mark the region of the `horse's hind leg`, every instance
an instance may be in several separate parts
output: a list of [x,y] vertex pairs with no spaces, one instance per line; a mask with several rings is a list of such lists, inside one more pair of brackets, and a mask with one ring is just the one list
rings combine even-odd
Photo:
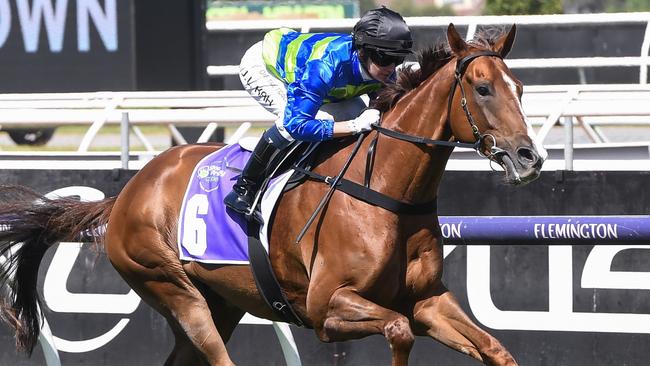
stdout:
[[415,339],[410,327],[408,319],[403,315],[380,306],[365,299],[352,290],[343,288],[336,291],[329,301],[327,315],[320,326],[316,325],[316,330],[320,339],[326,342],[341,341],[360,338],[370,335],[383,334],[390,344],[392,353],[392,366],[407,366],[409,354]]
[[[222,298],[204,286],[198,286],[198,288],[204,296],[212,314],[212,319],[225,343],[227,343],[239,321],[244,314],[244,311],[229,304]],[[164,365],[165,366],[207,365],[207,363],[191,342],[183,330],[179,327],[175,321],[170,322],[175,338],[175,346]]]
[[[116,240],[107,244],[107,253],[113,265],[132,288],[149,304],[165,317],[175,332],[177,343],[168,362],[174,362],[177,357],[185,358],[191,356],[187,346],[180,335],[185,334],[190,343],[209,365],[233,365],[228,355],[223,341],[214,323],[210,309],[204,297],[188,277],[174,251],[164,243],[124,246]],[[150,243],[158,236],[156,232],[143,230],[129,237],[129,243]],[[138,249],[130,254],[129,249]]]
[[417,335],[427,335],[460,352],[467,354],[488,365],[512,366],[518,365],[509,352],[503,347],[499,341],[473,323],[464,312],[451,292],[442,286],[439,294],[416,303],[414,310],[415,330]]
[[164,366],[174,366],[195,365],[200,366],[209,364],[205,360],[199,353],[182,329],[179,329],[174,323],[168,321],[173,331],[175,339],[174,347],[164,364]]
[[210,289],[208,286],[200,286],[199,289],[203,295],[207,303],[212,314],[212,319],[218,330],[219,334],[222,338],[224,343],[228,342],[233,332],[246,312],[233,305]]

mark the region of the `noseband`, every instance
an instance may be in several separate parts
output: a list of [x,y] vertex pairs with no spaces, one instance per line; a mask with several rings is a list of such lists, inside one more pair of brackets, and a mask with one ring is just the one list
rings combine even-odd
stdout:
[[[446,123],[450,125],[452,104],[457,87],[459,87],[461,94],[461,100],[460,102],[475,139],[475,143],[468,143],[440,140],[435,140],[403,133],[388,129],[377,125],[371,126],[380,133],[393,138],[418,144],[471,148],[480,152],[480,147],[484,139],[488,136],[494,139],[492,135],[481,134],[477,125],[467,105],[467,100],[465,91],[462,82],[462,78],[469,64],[475,59],[482,56],[503,58],[499,53],[491,51],[479,51],[457,60],[454,76],[455,78],[448,100],[448,106]],[[492,147],[492,155],[496,155],[500,153],[500,149],[496,147],[496,140]]]

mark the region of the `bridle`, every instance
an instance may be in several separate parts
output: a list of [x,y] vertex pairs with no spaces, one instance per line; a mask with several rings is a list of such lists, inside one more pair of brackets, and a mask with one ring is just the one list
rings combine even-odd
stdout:
[[436,140],[404,133],[385,128],[379,125],[373,125],[372,128],[380,133],[393,138],[417,144],[471,148],[482,154],[480,148],[484,140],[489,137],[493,139],[493,143],[490,149],[490,153],[487,157],[491,159],[498,155],[507,153],[502,149],[497,147],[495,137],[490,134],[482,134],[479,130],[478,126],[468,107],[466,95],[462,81],[465,72],[469,64],[475,59],[482,56],[502,58],[502,56],[497,52],[485,50],[476,52],[457,60],[456,66],[454,74],[455,79],[450,92],[448,100],[447,116],[446,123],[450,125],[451,111],[453,101],[457,87],[460,89],[461,95],[460,103],[462,107],[475,139],[475,143],[467,143],[454,141]]

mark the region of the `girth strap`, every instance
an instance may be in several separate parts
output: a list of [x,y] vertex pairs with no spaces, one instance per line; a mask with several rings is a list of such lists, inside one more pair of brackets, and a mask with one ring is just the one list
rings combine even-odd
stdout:
[[293,309],[281,288],[272,268],[268,254],[264,248],[258,237],[259,233],[259,225],[254,221],[250,221],[248,225],[248,247],[250,267],[253,273],[256,285],[262,297],[275,314],[286,322],[294,324],[298,326],[304,326],[303,322]]
[[[335,188],[353,197],[373,205],[381,207],[385,209],[396,213],[417,215],[422,214],[435,214],[437,211],[437,200],[432,201],[419,204],[412,204],[396,200],[388,196],[346,179],[341,179]],[[330,185],[331,185],[334,177],[327,177],[299,167],[294,167],[295,170],[312,178]]]

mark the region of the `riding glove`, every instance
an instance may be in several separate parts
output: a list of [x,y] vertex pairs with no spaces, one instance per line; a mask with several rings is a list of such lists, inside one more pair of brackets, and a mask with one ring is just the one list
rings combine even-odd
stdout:
[[370,108],[365,110],[355,119],[350,121],[350,127],[351,131],[355,134],[371,130],[373,124],[377,124],[380,119],[380,110]]

